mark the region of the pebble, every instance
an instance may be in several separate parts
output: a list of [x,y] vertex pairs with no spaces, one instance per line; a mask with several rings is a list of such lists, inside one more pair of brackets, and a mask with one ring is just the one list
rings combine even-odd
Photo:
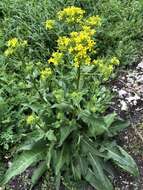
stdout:
[[139,68],[143,69],[143,60],[138,64],[137,68],[139,69]]

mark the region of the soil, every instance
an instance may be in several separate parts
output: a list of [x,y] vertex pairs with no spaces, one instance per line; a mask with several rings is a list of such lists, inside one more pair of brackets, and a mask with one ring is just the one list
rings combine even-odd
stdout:
[[123,171],[118,173],[114,180],[115,190],[143,190],[143,62],[142,62],[137,65],[139,66],[127,71],[121,71],[117,80],[116,80],[112,83],[112,87],[113,91],[115,91],[117,95],[115,99],[113,101],[112,110],[114,110],[122,118],[127,119],[130,121],[131,125],[132,126],[120,133],[117,140],[120,145],[133,157],[137,164],[139,169],[140,175],[137,179],[124,172]]

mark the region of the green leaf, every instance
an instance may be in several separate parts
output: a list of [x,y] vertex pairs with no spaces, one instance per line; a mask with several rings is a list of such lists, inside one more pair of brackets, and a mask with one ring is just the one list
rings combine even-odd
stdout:
[[53,130],[50,129],[46,134],[47,139],[50,141],[56,141],[57,140]]
[[88,125],[89,129],[89,135],[93,137],[95,137],[99,135],[101,135],[105,132],[108,131],[108,127],[107,129],[106,124],[104,121],[104,118],[95,116],[96,115],[92,114],[87,110],[83,110],[79,115],[80,120],[81,119]]
[[57,178],[55,180],[55,184],[56,190],[60,190],[61,178],[61,173],[60,173],[54,177]]
[[108,159],[112,159],[117,165],[126,171],[127,171],[133,175],[136,176],[140,175],[139,174],[138,168],[135,162],[131,156],[124,150],[119,146],[117,145],[113,145],[115,146],[108,146],[104,149],[107,151],[107,157]]
[[87,181],[88,181],[90,185],[94,187],[95,189],[100,190],[113,190],[113,189],[112,185],[110,188],[106,187],[104,187],[97,177],[99,177],[95,174],[97,173],[95,173],[90,169],[88,169],[88,172],[85,178],[86,180]]
[[64,110],[69,111],[73,110],[73,106],[63,102],[59,104],[55,104],[50,108],[56,108],[62,111],[66,111]]
[[65,163],[64,151],[64,147],[62,147],[62,149],[59,153],[59,157],[57,157],[57,162],[55,168],[55,172],[57,176],[59,174],[61,169]]
[[115,121],[109,129],[109,136],[112,136],[110,137],[117,135],[118,133],[119,132],[128,127],[129,127],[130,124],[127,120],[127,122],[120,120],[116,120],[118,121]]
[[21,173],[32,164],[41,160],[45,157],[45,149],[37,149],[39,148],[23,152],[21,155],[19,155],[13,163],[11,167],[9,168],[4,176],[2,181],[2,185],[6,184],[11,178]]
[[73,126],[71,125],[67,126],[66,126],[60,129],[60,137],[59,146],[61,146],[68,136],[75,130],[76,130],[76,128],[74,124]]
[[79,156],[78,160],[79,158],[79,162],[81,173],[84,177],[87,173],[88,169],[88,164],[85,157],[84,159],[82,156]]
[[47,160],[47,167],[50,168],[50,166],[52,155],[54,144],[55,143],[51,143],[49,149],[47,153],[46,162]]
[[112,113],[107,115],[104,117],[104,121],[106,124],[106,126],[108,129],[115,120],[117,114],[116,113]]
[[74,161],[72,161],[71,164],[73,176],[74,176],[75,180],[81,180],[81,174],[80,165],[78,163],[74,163]]
[[43,138],[44,136],[45,135],[43,131],[39,130],[35,131],[32,132],[27,134],[26,139],[26,140],[23,144],[19,146],[17,152],[25,150],[31,150],[34,146],[38,147],[36,146],[41,146],[41,145],[46,143]]
[[38,167],[34,172],[32,176],[32,180],[31,178],[32,183],[31,190],[33,186],[34,188],[34,186],[38,181],[42,175],[43,175],[47,168],[46,163],[47,162],[43,162],[41,163],[40,163]]
[[55,174],[58,175],[63,169],[65,165],[68,167],[69,167],[71,160],[72,157],[71,152],[71,148],[69,144],[64,144],[62,148],[60,146],[60,150],[56,149],[53,152],[52,158],[54,170],[55,170]]
[[[91,153],[89,153],[88,158],[94,172],[94,173],[96,184],[93,185],[97,187],[95,188],[98,190],[98,189],[100,190],[104,189],[105,190],[110,190],[108,189],[112,190],[113,188],[112,184],[111,183],[107,177],[105,176],[101,163],[100,165],[100,161],[98,157]],[[104,162],[104,160],[101,161]]]
[[103,152],[99,152],[99,151],[96,146],[96,144],[89,139],[84,137],[83,137],[81,141],[82,149],[82,151],[88,155],[90,152],[95,154],[96,156],[103,157],[104,159],[105,155]]

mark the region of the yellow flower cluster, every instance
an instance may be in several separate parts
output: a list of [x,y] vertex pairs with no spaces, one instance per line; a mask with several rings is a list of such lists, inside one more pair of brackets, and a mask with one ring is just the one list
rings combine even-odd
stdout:
[[52,70],[49,68],[44,68],[46,69],[42,70],[40,74],[41,74],[41,79],[44,80],[45,80],[52,75]]
[[114,57],[110,60],[105,62],[105,61],[99,59],[97,60],[93,60],[93,64],[96,65],[100,73],[103,75],[104,79],[104,80],[108,80],[114,69],[114,65],[115,66],[119,64],[119,60],[115,57]]
[[34,115],[32,114],[28,116],[26,122],[28,125],[36,124],[34,123],[37,121],[37,117]]
[[83,17],[83,16],[85,12],[85,11],[78,7],[70,6],[72,7],[68,7],[64,9],[63,10],[58,12],[58,19],[61,20],[62,20],[68,23],[79,23]]
[[89,55],[88,55],[92,50],[93,52],[96,43],[93,39],[93,35],[94,35],[96,31],[87,26],[84,26],[82,31],[76,32],[72,32],[70,33],[70,37],[60,37],[57,42],[58,42],[58,48],[61,52],[63,51],[67,51],[73,58],[74,56],[74,65],[75,67],[79,67],[81,63],[89,64],[91,63],[91,59]]
[[18,39],[17,38],[13,38],[9,40],[8,39],[7,45],[8,43],[8,47],[13,47],[13,48],[17,47],[18,43]]
[[45,23],[45,28],[50,30],[51,29],[54,27],[55,23],[55,21],[53,20],[47,20]]
[[48,61],[49,64],[52,64],[57,65],[63,62],[63,53],[57,52],[53,52],[52,56]]
[[[119,64],[119,60],[115,57],[114,57],[109,61],[105,62],[104,60],[92,60],[91,55],[92,54],[96,52],[95,49],[96,41],[95,43],[94,36],[96,32],[96,31],[94,27],[97,26],[101,25],[101,19],[98,15],[96,16],[91,16],[87,18],[83,18],[85,11],[78,7],[71,6],[66,8],[61,11],[58,12],[58,19],[63,21],[67,23],[68,24],[73,24],[75,29],[75,30],[71,32],[66,36],[60,36],[57,41],[57,52],[54,52],[51,57],[48,61],[50,63],[57,65],[63,62],[63,55],[64,57],[68,56],[68,61],[70,61],[77,68],[84,64],[88,65],[92,64],[97,66],[97,70],[103,75],[105,81],[106,80],[110,77],[110,76],[114,68],[114,66]],[[52,28],[54,21],[48,19],[47,24],[47,28]]]
[[5,50],[4,54],[5,56],[9,56],[13,54],[18,47],[23,47],[27,45],[27,41],[25,39],[24,41],[20,40],[17,38],[13,38],[9,40],[8,40],[7,44],[8,48]]
[[116,58],[118,57],[113,57],[111,60],[111,64],[114,65],[119,65],[120,63],[120,61]]
[[71,41],[70,38],[63,36],[64,37],[59,37],[59,39],[57,41],[58,45],[58,49],[62,51],[66,50],[69,45]]
[[101,24],[101,19],[98,15],[96,16],[92,16],[86,19],[85,23],[87,24],[85,25],[92,26],[100,26]]

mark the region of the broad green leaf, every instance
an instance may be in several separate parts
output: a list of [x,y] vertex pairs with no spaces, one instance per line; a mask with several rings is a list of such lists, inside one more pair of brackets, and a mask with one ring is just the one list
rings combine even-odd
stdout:
[[4,176],[2,181],[2,185],[6,184],[11,178],[21,173],[32,164],[41,160],[45,157],[45,149],[41,148],[43,149],[35,149],[23,152],[21,155],[19,155],[13,163],[11,167],[9,168]]
[[97,190],[113,190],[113,189],[112,185],[109,189],[109,187],[104,187],[97,177],[98,177],[96,173],[95,173],[90,169],[88,169],[87,175],[85,177],[86,181],[88,181],[91,186],[92,186]]
[[129,127],[130,124],[127,120],[127,122],[120,120],[116,120],[118,121],[115,121],[109,129],[109,136],[111,136],[111,137],[118,134],[119,132],[128,127]]
[[34,173],[33,173],[31,181],[32,181],[32,185],[31,190],[33,186],[37,183],[40,178],[45,172],[47,169],[47,167],[46,162],[41,162],[43,163],[40,163],[37,169],[35,169]]
[[112,159],[118,166],[127,171],[131,173],[132,175],[137,176],[139,175],[139,172],[136,164],[132,157],[124,150],[119,146],[117,145],[115,146],[111,146],[111,147],[109,146],[105,147],[106,152],[107,150],[107,155],[108,159]]
[[108,129],[108,127],[107,129],[106,124],[104,121],[104,118],[100,117],[98,117],[94,115],[87,110],[83,110],[79,115],[80,120],[81,119],[88,125],[89,129],[89,135],[93,137],[95,137],[104,133],[109,130]]
[[103,157],[104,159],[105,155],[103,152],[99,152],[99,151],[96,146],[96,144],[89,139],[84,137],[83,137],[81,141],[82,149],[82,151],[88,155],[90,152],[95,154],[96,156]]
[[109,190],[109,189],[112,190],[113,188],[113,187],[111,183],[104,173],[102,166],[100,163],[100,161],[98,157],[91,153],[89,153],[88,158],[94,172],[94,174],[96,182],[96,189],[99,190],[97,189],[102,190],[100,189]]
[[[38,147],[36,146],[41,146],[44,142],[44,146],[46,142],[45,142],[43,138],[45,134],[44,133],[43,131],[39,130],[38,130],[30,133],[28,133],[28,135],[26,137],[27,140],[21,145],[19,146],[17,152],[24,150],[31,150],[34,146]],[[30,137],[31,135],[31,139]]]
[[76,129],[75,125],[71,126],[73,125],[68,125],[70,126],[67,126],[60,128],[60,137],[59,146],[61,146],[68,136]]

